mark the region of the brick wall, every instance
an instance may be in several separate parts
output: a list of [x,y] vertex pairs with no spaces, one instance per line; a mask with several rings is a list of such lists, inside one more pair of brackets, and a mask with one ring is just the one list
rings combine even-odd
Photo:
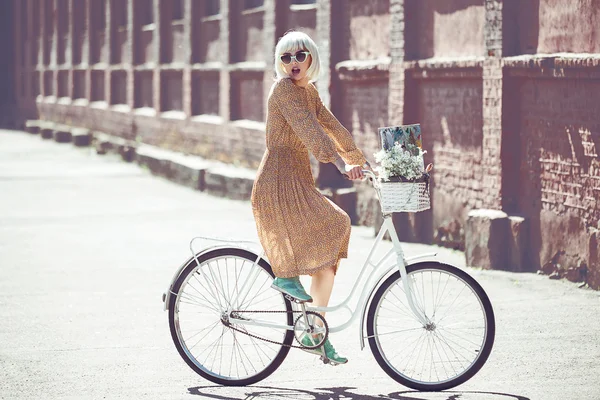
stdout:
[[[310,33],[320,46],[324,72],[317,85],[324,101],[348,129],[371,161],[379,145],[378,126],[421,122],[428,161],[433,161],[432,210],[412,216],[396,215],[395,220],[403,225],[402,238],[463,247],[466,213],[477,208],[501,210],[512,216],[523,216],[527,222],[528,271],[551,264],[569,271],[568,279],[582,279],[600,288],[599,179],[598,140],[600,40],[600,0],[565,1],[561,0],[510,1],[492,0],[360,0],[312,1],[270,0],[248,2],[224,0],[183,1],[183,12],[174,8],[175,1],[152,0],[108,1],[82,0],[10,0],[14,44],[13,61],[14,76],[2,75],[1,87],[10,87],[19,112],[9,112],[12,117],[45,119],[79,126],[180,151],[256,168],[264,151],[265,100],[273,81],[272,54],[277,38],[292,27]],[[362,223],[375,224],[372,193],[357,184]],[[331,165],[312,165],[322,187],[348,186],[352,183],[340,182]]]
[[370,60],[389,56],[390,46],[389,41],[390,23],[389,0],[378,0],[365,2],[360,0],[350,0],[348,6],[348,27],[349,59],[356,60]]
[[480,56],[484,54],[483,30],[485,18],[484,0],[453,0],[447,1],[423,0],[418,2],[407,1],[410,13],[411,21],[407,21],[407,25],[412,25],[411,34],[412,43],[407,43],[407,59],[423,59],[437,57]]
[[580,0],[576,2],[561,0],[540,0],[535,2],[539,4],[539,24],[538,53],[572,52],[587,53],[600,53],[600,32],[598,28],[600,24],[600,0]]
[[599,80],[582,78],[544,79],[532,71],[527,78],[520,77],[519,88],[520,156],[519,211],[531,218],[530,240],[533,248],[533,264],[542,265],[552,262],[559,256],[562,269],[575,268],[583,262],[591,269],[594,256],[591,241],[600,220],[600,164],[598,153],[600,146],[600,132],[598,92],[600,85]]
[[388,99],[388,88],[387,81],[383,80],[369,82],[359,81],[350,81],[344,81],[343,87],[344,107],[343,114],[338,115],[342,122],[354,136],[357,146],[362,149],[365,155],[370,162],[374,162],[374,158],[373,154],[380,149],[380,142],[378,134],[378,128],[387,125]]
[[460,79],[462,80],[423,79],[419,80],[415,100],[418,104],[418,120],[421,124],[424,135],[424,147],[428,152],[425,160],[434,164],[433,178],[434,182],[433,211],[433,226],[428,227],[435,232],[441,227],[447,227],[453,224],[461,226],[469,210],[482,207],[484,203],[482,157],[482,84],[480,79]]

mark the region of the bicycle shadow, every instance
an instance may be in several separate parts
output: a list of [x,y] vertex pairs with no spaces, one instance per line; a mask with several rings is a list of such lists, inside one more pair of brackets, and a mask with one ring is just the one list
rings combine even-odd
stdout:
[[344,399],[361,400],[531,400],[523,396],[505,393],[474,391],[459,392],[455,391],[431,392],[405,391],[374,395],[351,392],[356,387],[343,387],[315,388],[314,390],[292,389],[277,387],[260,386],[238,387],[210,386],[188,388],[189,394],[199,396],[206,399],[229,400],[283,399],[306,400],[340,400]]

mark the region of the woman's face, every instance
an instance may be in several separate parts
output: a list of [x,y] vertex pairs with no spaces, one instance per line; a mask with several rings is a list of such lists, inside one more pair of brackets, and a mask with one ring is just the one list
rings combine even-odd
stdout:
[[282,62],[285,73],[291,78],[296,81],[300,81],[306,78],[306,73],[312,62],[312,58],[309,52],[305,50],[299,50],[294,52],[285,52],[280,58],[280,62]]

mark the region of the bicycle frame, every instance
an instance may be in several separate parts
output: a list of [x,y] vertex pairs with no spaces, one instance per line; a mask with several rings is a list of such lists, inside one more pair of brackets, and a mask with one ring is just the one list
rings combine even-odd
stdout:
[[[352,324],[358,315],[357,310],[361,309],[361,320],[364,320],[364,315],[372,294],[383,278],[396,269],[400,272],[404,291],[407,296],[407,301],[412,312],[423,325],[427,325],[430,321],[414,297],[410,282],[407,278],[406,266],[413,262],[424,258],[435,257],[436,253],[420,255],[406,259],[394,226],[391,214],[384,214],[384,220],[382,226],[355,282],[350,293],[342,302],[334,306],[324,307],[313,307],[308,305],[307,310],[311,311],[334,312],[342,308],[347,309],[352,316],[343,324],[329,328],[329,332],[338,332],[344,330]],[[395,254],[396,256],[395,263],[385,268],[378,274],[376,279],[372,279],[375,273],[368,277],[365,283],[371,282],[371,284],[364,284],[356,307],[353,311],[348,304],[353,299],[359,285],[362,281],[369,265],[373,267],[373,272],[379,271],[389,258]],[[238,295],[233,302],[235,308],[243,303],[247,295],[248,288],[253,285],[260,271],[257,263],[264,255],[264,250],[252,266],[253,270],[248,278],[244,283]],[[375,252],[386,233],[389,233],[393,246],[379,261],[373,264],[372,259]],[[293,326],[281,325],[258,321],[253,321],[231,318],[230,320],[236,324],[259,325],[294,330]],[[374,186],[379,197],[379,187],[374,178]],[[364,339],[361,332],[361,348],[364,347]],[[374,176],[372,172],[365,169],[364,173]]]
[[[313,311],[334,312],[342,308],[348,309],[352,316],[343,324],[329,328],[329,332],[339,332],[350,326],[359,314],[355,312],[360,308],[365,312],[367,301],[372,293],[376,283],[380,281],[392,271],[396,269],[400,271],[405,293],[410,294],[407,298],[408,303],[414,315],[422,323],[426,325],[429,321],[420,309],[412,294],[411,285],[407,277],[406,266],[417,260],[424,258],[434,257],[436,253],[420,255],[406,259],[392,221],[391,215],[386,215],[382,226],[355,282],[350,292],[342,302],[334,306],[320,307],[307,306],[307,310]],[[356,308],[352,310],[348,304],[353,299],[369,265],[373,267],[374,272],[379,270],[393,254],[396,254],[396,262],[384,269],[373,279],[374,274],[366,279],[374,283],[363,286]],[[254,269],[249,275],[233,302],[234,306],[237,307],[242,304],[248,293],[248,289],[255,282],[261,269],[256,263],[264,256],[264,251],[257,259],[252,267]],[[387,232],[390,234],[394,247],[387,252],[377,263],[372,262],[373,255]],[[275,328],[293,329],[292,326],[274,324],[258,321],[253,321],[231,318],[230,321],[241,324],[267,326]]]

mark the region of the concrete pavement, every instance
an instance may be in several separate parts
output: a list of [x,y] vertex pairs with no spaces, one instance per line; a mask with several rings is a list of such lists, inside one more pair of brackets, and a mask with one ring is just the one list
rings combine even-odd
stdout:
[[[271,377],[254,386],[239,388],[218,387],[196,375],[180,358],[172,342],[160,299],[178,265],[189,256],[188,241],[194,235],[215,235],[257,239],[249,202],[214,197],[153,176],[137,165],[125,163],[116,157],[96,155],[92,150],[52,142],[20,132],[0,130],[0,362],[0,398],[5,399],[139,399],[357,399],[502,400],[506,399],[539,400],[600,400],[600,293],[538,275],[466,269],[479,281],[490,296],[496,315],[496,343],[488,362],[474,378],[454,390],[442,393],[417,393],[394,382],[377,366],[368,348],[360,352],[357,323],[347,333],[334,335],[336,348],[351,359],[347,365],[334,368],[320,364],[312,355],[293,349],[281,367]],[[344,298],[373,241],[373,229],[353,226],[349,259],[342,261],[332,302]],[[438,251],[440,257],[464,268],[464,254],[424,245],[406,244],[407,254]]]

